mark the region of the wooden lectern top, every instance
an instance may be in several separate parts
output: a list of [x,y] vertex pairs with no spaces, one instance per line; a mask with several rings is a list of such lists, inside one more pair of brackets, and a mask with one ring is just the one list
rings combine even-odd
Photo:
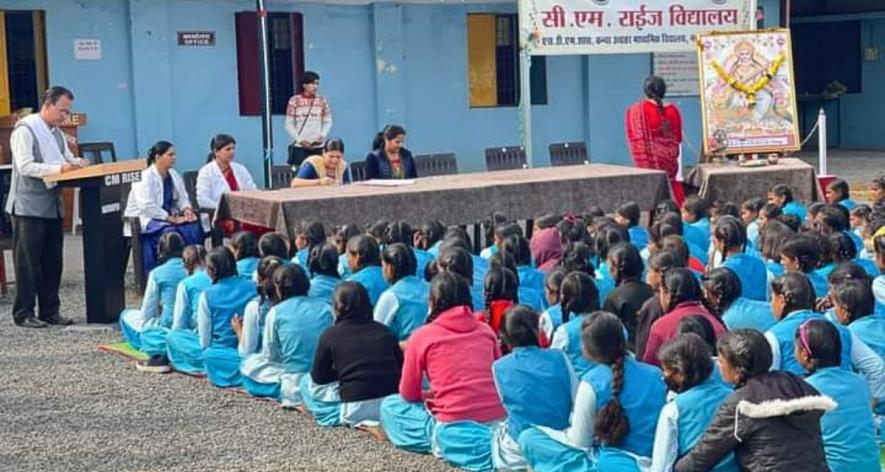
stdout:
[[44,182],[49,183],[55,183],[100,177],[108,175],[139,171],[147,168],[145,159],[135,159],[115,162],[91,165],[71,172],[54,174],[44,177]]

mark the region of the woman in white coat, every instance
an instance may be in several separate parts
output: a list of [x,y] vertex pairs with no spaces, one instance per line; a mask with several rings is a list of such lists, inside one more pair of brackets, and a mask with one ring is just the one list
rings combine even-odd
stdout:
[[169,141],[158,141],[149,149],[147,159],[148,167],[142,172],[140,182],[133,184],[127,203],[124,216],[139,218],[141,230],[140,238],[143,250],[144,269],[146,274],[157,264],[157,248],[161,235],[168,232],[175,232],[182,236],[186,245],[202,244],[204,240],[203,232],[197,220],[197,214],[193,211],[182,177],[173,169],[176,159],[175,147]]
[[[216,209],[223,193],[244,190],[254,190],[256,186],[247,168],[239,163],[233,162],[236,152],[236,141],[232,136],[225,134],[218,134],[210,141],[210,152],[206,163],[199,171],[196,186],[197,199],[200,208],[209,209]],[[230,236],[236,230],[232,221],[224,221],[222,224],[226,235]],[[266,232],[256,228],[248,227],[244,224],[242,229],[260,233]],[[208,230],[207,222],[204,222],[204,228]]]

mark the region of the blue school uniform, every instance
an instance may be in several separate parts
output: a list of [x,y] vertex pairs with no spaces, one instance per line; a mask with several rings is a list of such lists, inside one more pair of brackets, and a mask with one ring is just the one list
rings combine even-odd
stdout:
[[875,314],[864,316],[854,321],[847,326],[848,330],[856,336],[880,356],[885,360],[885,315],[881,314]]
[[168,260],[150,272],[141,309],[124,309],[120,316],[119,324],[125,339],[135,348],[143,351],[150,355],[161,354],[165,352],[165,341],[166,335],[173,323],[173,315],[178,284],[188,275],[181,258],[177,257]]
[[304,270],[309,270],[309,248],[307,247],[296,252],[295,256],[291,259],[291,263],[301,266]]
[[480,257],[481,257],[487,260],[499,252],[499,248],[494,244],[491,245],[483,249],[480,253]]
[[598,290],[600,301],[604,301],[615,288],[615,281],[611,276],[606,262],[601,262],[595,272],[595,276],[594,281]]
[[494,468],[510,470],[527,467],[516,442],[523,430],[533,425],[540,425],[559,430],[567,428],[572,407],[574,375],[566,357],[560,352],[532,347],[517,347],[509,354],[496,361],[493,365],[493,375],[502,404],[508,415],[506,420],[495,431],[495,438],[492,443]]
[[617,448],[603,447],[590,451],[570,447],[535,427],[530,427],[521,434],[518,441],[528,464],[539,464],[534,470],[550,472],[596,471],[605,472],[611,471],[622,472],[641,472],[637,462],[638,456]]
[[767,274],[767,269],[765,263],[760,259],[756,257],[743,254],[734,254],[726,258],[722,266],[733,270],[740,280],[742,289],[742,297],[754,300],[762,301],[766,300]]
[[875,261],[868,259],[858,258],[853,261],[854,262],[864,269],[867,274],[872,278],[876,278],[880,273]]
[[348,257],[346,253],[339,255],[338,270],[339,276],[343,279],[345,279],[353,274],[349,266]]
[[841,200],[837,203],[842,206],[846,209],[850,211],[857,207],[857,203],[852,199],[850,198],[846,198],[842,200]]
[[746,226],[747,236],[747,248],[756,251],[758,250],[759,227],[758,220],[754,220]]
[[176,370],[190,374],[207,374],[213,385],[224,387],[240,385],[241,381],[238,371],[239,364],[238,341],[231,325],[231,318],[236,315],[243,316],[246,304],[254,297],[256,287],[251,279],[239,276],[235,276],[216,281],[200,295],[197,316],[197,332],[173,331],[167,337],[167,354],[172,365]]
[[544,290],[546,274],[528,265],[518,266],[517,270],[521,288],[522,287],[526,287],[541,292]]
[[636,225],[637,226],[631,226],[628,231],[630,237],[630,241],[637,249],[641,250],[647,246],[649,239],[649,235],[648,230],[640,226]]
[[808,278],[815,291],[815,296],[818,298],[823,297],[828,295],[829,289],[829,284],[827,278],[818,273],[813,271],[805,274]]
[[338,284],[341,282],[341,279],[325,275],[316,275],[311,280],[311,285],[308,294],[308,296],[331,303],[333,293]]
[[784,205],[782,209],[782,213],[788,215],[794,215],[799,218],[800,222],[804,222],[806,218],[807,214],[807,210],[805,206],[797,202],[793,201]]
[[255,396],[278,397],[286,408],[301,405],[300,386],[302,377],[309,374],[317,344],[322,333],[333,324],[333,317],[329,303],[310,297],[294,297],[283,301],[274,306],[268,314],[265,326],[264,339],[261,351],[244,359],[240,370],[244,378],[244,386],[249,393]]
[[427,252],[431,254],[436,259],[439,255],[440,248],[443,242],[441,239],[440,241],[438,241],[427,250]]
[[[774,365],[772,369],[787,371],[800,376],[804,374],[804,369],[795,357],[795,334],[800,325],[809,320],[827,320],[823,315],[809,310],[799,310],[789,314],[779,321],[766,332],[766,337],[773,338],[777,343],[780,355],[780,365]],[[841,361],[841,366],[846,369],[851,369],[851,350],[852,342],[850,332],[843,327],[836,325],[839,331],[842,346]]]
[[584,316],[589,316],[581,314],[571,313],[568,321],[560,325],[554,332],[551,347],[562,351],[571,363],[578,377],[582,377],[596,365],[585,358],[582,351],[581,332],[581,326]]
[[412,248],[413,253],[415,256],[417,264],[416,276],[420,279],[424,280],[425,276],[425,271],[427,264],[434,260],[436,258],[427,251],[415,248]]
[[[655,367],[637,361],[628,356],[624,361],[624,381],[622,391],[618,397],[630,425],[629,431],[618,448],[624,453],[636,456],[651,457],[657,421],[665,402],[666,390],[661,371]],[[532,427],[520,434],[519,442],[527,461],[534,470],[577,470],[564,468],[562,463],[586,465],[587,451],[551,438],[549,434]],[[597,414],[611,399],[612,370],[610,366],[602,364],[595,367],[582,377],[581,383],[589,386],[595,394],[595,410]],[[579,410],[580,402],[588,400],[588,395],[580,393],[585,389],[580,386],[575,401],[575,410]],[[593,444],[593,438],[580,438],[580,443]],[[593,418],[581,418],[574,421],[593,421]],[[600,463],[596,465],[601,470],[621,470],[619,469],[603,469]],[[597,451],[601,454],[606,448]],[[591,452],[590,462],[594,459]],[[572,428],[577,427],[573,421]]]
[[205,269],[199,268],[192,274],[181,281],[178,286],[175,303],[172,330],[196,331],[196,315],[198,307],[199,297],[206,289],[212,285],[212,281]]
[[750,300],[746,298],[740,297],[733,302],[722,314],[722,319],[728,330],[745,329],[755,329],[761,332],[764,332],[771,328],[776,322],[769,303],[764,301]]
[[[471,254],[471,256],[473,263],[473,284],[482,287],[484,283],[485,276],[488,271],[489,267],[489,261],[477,255]],[[435,259],[437,256],[434,256]]]
[[551,306],[541,314],[539,323],[540,327],[549,341],[551,341],[555,332],[562,324],[562,312],[561,305],[558,303]]
[[686,242],[701,250],[700,256],[692,252],[692,255],[703,261],[706,261],[706,249],[709,247],[711,234],[709,218],[703,218],[693,223],[685,223],[683,226],[683,234]]
[[249,257],[238,260],[236,264],[238,273],[238,275],[243,277],[252,278],[257,269],[259,258],[255,257]]
[[367,266],[349,276],[346,280],[360,283],[367,291],[372,305],[377,304],[379,298],[384,291],[389,287],[384,277],[381,267],[373,265],[374,266]]
[[[656,430],[652,470],[668,470],[681,457],[688,453],[695,445],[709,426],[719,407],[734,390],[722,383],[720,379],[711,375],[707,380],[688,390],[678,394],[662,409]],[[732,453],[730,454],[712,470],[716,472],[737,472],[739,468]]]
[[834,472],[880,471],[879,453],[873,416],[870,407],[870,392],[865,380],[859,375],[837,367],[830,367],[818,370],[805,380],[822,394],[832,398],[836,403],[836,408],[824,414],[821,420],[821,429],[828,467]]
[[408,276],[399,280],[382,294],[374,310],[374,319],[388,327],[398,341],[405,341],[417,329],[424,324],[428,314],[429,284],[415,276]]
[[245,307],[242,323],[242,331],[238,346],[238,352],[241,358],[245,357],[259,351],[261,346],[264,324],[265,326],[266,316],[270,309],[270,303],[268,299],[263,299],[259,296],[252,299]]

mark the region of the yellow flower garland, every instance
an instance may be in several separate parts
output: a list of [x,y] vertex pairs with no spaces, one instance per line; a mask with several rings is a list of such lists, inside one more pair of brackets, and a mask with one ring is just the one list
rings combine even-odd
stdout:
[[748,107],[753,107],[756,103],[756,95],[758,91],[765,87],[777,73],[786,58],[785,54],[779,54],[769,65],[764,75],[758,79],[753,84],[749,85],[741,83],[733,76],[727,73],[721,65],[715,60],[711,61],[711,65],[721,79],[734,89],[742,93],[747,97]]

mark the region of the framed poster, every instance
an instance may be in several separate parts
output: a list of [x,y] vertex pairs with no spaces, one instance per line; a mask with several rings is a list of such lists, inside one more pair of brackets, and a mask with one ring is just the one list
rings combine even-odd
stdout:
[[800,148],[790,32],[786,29],[698,35],[698,57],[704,143],[705,154],[730,154],[795,151]]

